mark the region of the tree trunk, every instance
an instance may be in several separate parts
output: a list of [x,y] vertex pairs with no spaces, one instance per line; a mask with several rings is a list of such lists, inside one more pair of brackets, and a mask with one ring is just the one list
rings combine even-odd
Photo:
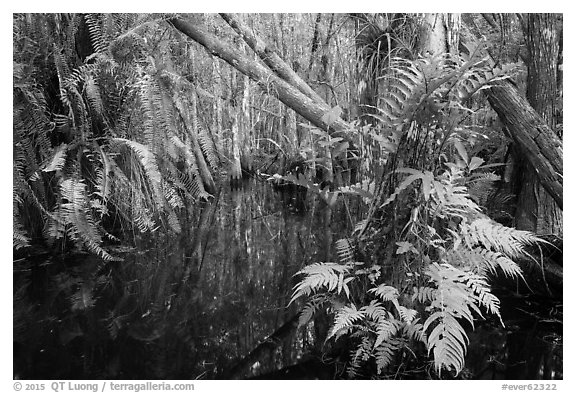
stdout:
[[448,50],[447,42],[448,43],[446,26],[444,22],[445,17],[444,14],[438,13],[432,13],[430,14],[425,14],[423,18],[419,35],[419,45],[421,49],[421,52],[429,52],[434,55],[439,54],[446,53]]
[[250,114],[250,80],[248,76],[244,76],[243,81],[243,87],[242,104],[241,109],[242,113],[240,125],[241,129],[241,137],[240,141],[241,151],[241,159],[244,166],[248,171],[252,171],[252,157],[251,150],[252,146],[251,129],[252,128]]
[[341,132],[352,127],[341,118],[330,124],[322,118],[329,109],[326,104],[320,104],[306,95],[259,63],[251,59],[240,51],[222,42],[215,36],[207,31],[198,24],[189,22],[179,18],[172,18],[169,22],[178,30],[203,46],[213,55],[222,59],[241,72],[247,75],[259,85],[263,91],[273,95],[317,127],[330,132],[334,132],[333,136],[347,137]]
[[562,209],[563,177],[563,153],[562,142],[546,123],[510,83],[504,82],[498,82],[486,90],[490,104],[497,113],[507,129],[510,137],[512,138],[526,160],[536,170],[536,175],[545,189],[552,197],[558,206]]
[[222,93],[222,84],[223,84],[219,62],[217,59],[213,59],[213,75],[215,87],[213,105],[213,135],[215,140],[214,143],[218,152],[218,159],[221,165],[221,161],[220,154],[222,150],[223,128],[224,130],[223,124]]
[[[525,21],[525,31],[528,53],[527,64],[528,68],[527,89],[527,99],[530,104],[553,131],[562,118],[558,119],[557,101],[558,97],[557,79],[557,63],[559,51],[559,36],[556,25],[557,15],[553,14],[529,14]],[[553,199],[543,188],[533,167],[527,161],[521,160],[518,181],[521,186],[516,213],[516,222],[519,229],[529,230],[539,234],[547,234],[562,235],[562,212]]]
[[252,32],[245,24],[232,14],[220,13],[221,17],[237,32],[250,47],[269,68],[281,78],[296,88],[301,92],[321,105],[327,105],[321,97],[305,82],[298,76],[298,74],[279,57],[274,49],[269,47],[263,40]]

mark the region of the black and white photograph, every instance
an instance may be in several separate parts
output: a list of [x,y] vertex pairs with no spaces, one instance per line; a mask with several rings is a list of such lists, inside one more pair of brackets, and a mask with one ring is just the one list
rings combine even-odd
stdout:
[[[559,390],[564,377],[563,226],[563,156],[564,14],[539,12],[473,13],[340,12],[212,13],[27,13],[12,13],[12,235],[12,385],[14,390],[59,391],[157,390],[212,391],[198,388],[202,380],[403,380],[498,380],[491,390]],[[140,387],[113,381],[148,381]]]

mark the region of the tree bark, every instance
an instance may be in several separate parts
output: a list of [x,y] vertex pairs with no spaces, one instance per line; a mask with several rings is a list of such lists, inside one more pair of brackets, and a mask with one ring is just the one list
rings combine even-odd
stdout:
[[563,205],[563,152],[562,143],[560,139],[511,84],[506,82],[498,82],[486,90],[490,104],[497,113],[509,132],[509,136],[513,139],[525,158],[535,170],[538,178],[547,192],[551,195],[558,206],[562,209]]
[[324,101],[307,83],[302,80],[296,72],[278,56],[274,49],[270,47],[259,37],[252,32],[245,24],[232,14],[222,13],[220,15],[243,39],[265,64],[275,73],[291,85],[295,87],[301,92],[321,105],[327,105]]
[[[557,64],[559,49],[559,33],[557,25],[558,14],[529,14],[525,19],[525,35],[528,54],[526,61],[528,70],[526,98],[530,104],[552,130],[556,130],[556,124],[562,122],[561,114],[557,107],[558,94]],[[539,234],[553,234],[561,237],[563,228],[562,221],[562,212],[541,185],[531,165],[520,158],[521,166],[518,176],[520,188],[516,213],[516,224],[519,229],[529,230]]]
[[326,104],[321,104],[304,94],[295,87],[279,77],[270,70],[229,45],[222,42],[215,36],[199,25],[178,18],[174,18],[169,21],[177,30],[205,47],[211,54],[220,58],[255,81],[264,92],[273,95],[317,127],[332,133],[336,136],[347,137],[341,131],[349,129],[350,125],[340,118],[330,124],[322,118],[329,109]]

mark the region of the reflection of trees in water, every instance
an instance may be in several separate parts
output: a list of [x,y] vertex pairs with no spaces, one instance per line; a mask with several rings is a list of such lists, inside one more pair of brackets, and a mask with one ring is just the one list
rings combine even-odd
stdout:
[[[125,252],[125,261],[106,264],[89,255],[62,260],[44,256],[45,261],[31,260],[22,263],[14,275],[14,374],[22,378],[155,378],[178,379],[223,377],[269,336],[276,332],[279,341],[258,351],[256,359],[235,376],[263,375],[299,363],[325,333],[327,322],[320,319],[305,330],[281,329],[292,320],[298,310],[297,304],[286,308],[293,285],[293,274],[304,266],[313,262],[334,260],[332,245],[335,233],[345,233],[346,215],[340,210],[329,211],[322,202],[308,196],[305,212],[295,213],[282,196],[261,184],[247,184],[246,189],[222,193],[218,199],[205,204],[186,219],[180,238],[167,238],[160,234],[148,239],[141,239],[141,247]],[[562,377],[562,348],[548,326],[523,314],[519,317],[532,322],[521,324],[508,321],[506,330],[487,324],[470,334],[471,342],[467,359],[471,378],[489,378],[522,379]],[[291,367],[285,375],[297,376],[301,369]],[[307,370],[316,369],[308,360]]]
[[[30,263],[31,272],[15,273],[15,288],[21,288],[15,295],[15,370],[20,377],[71,378],[208,378],[217,376],[254,348],[263,339],[292,318],[297,308],[286,309],[294,272],[317,257],[328,258],[324,240],[325,230],[314,216],[314,211],[324,209],[316,202],[308,214],[296,215],[287,210],[280,197],[264,185],[250,184],[246,189],[222,194],[219,199],[206,204],[187,219],[180,238],[168,238],[160,234],[148,239],[141,239],[139,248],[125,253],[123,262],[104,265],[89,256],[63,261],[50,260],[48,266],[38,267],[39,263]],[[269,362],[262,361],[255,372],[265,372],[294,363],[303,352],[302,333],[285,338],[289,345],[281,345],[269,353]]]

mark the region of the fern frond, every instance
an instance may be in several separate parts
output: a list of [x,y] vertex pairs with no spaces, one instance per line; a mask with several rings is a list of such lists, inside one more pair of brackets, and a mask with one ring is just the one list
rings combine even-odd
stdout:
[[440,311],[431,315],[424,324],[425,331],[429,328],[432,322],[437,321],[437,324],[428,337],[428,345],[429,353],[433,350],[435,367],[438,373],[444,368],[449,369],[454,369],[457,375],[463,369],[464,365],[464,358],[468,341],[467,336],[463,328],[454,317],[449,313]]
[[430,302],[437,296],[436,291],[438,291],[434,288],[430,287],[413,287],[413,290],[412,301],[418,300],[421,303],[426,303]]
[[356,349],[351,351],[351,361],[347,369],[347,374],[349,378],[354,378],[358,377],[358,372],[363,363],[369,360],[372,352],[372,345],[371,341],[368,336],[363,336],[359,344]]
[[179,209],[184,207],[184,203],[182,199],[178,194],[175,188],[169,183],[163,180],[161,184],[164,192],[164,197],[168,203],[169,206],[173,209]]
[[328,300],[326,296],[322,294],[314,296],[308,300],[302,309],[299,316],[298,327],[302,327],[308,324],[314,315]]
[[60,190],[62,198],[67,201],[60,204],[61,216],[64,222],[70,225],[67,233],[72,240],[79,240],[92,252],[98,255],[103,259],[107,261],[115,259],[100,246],[101,238],[96,225],[89,211],[89,206],[86,194],[86,186],[81,180],[67,179],[60,184]]
[[412,322],[418,313],[417,311],[413,309],[409,309],[405,306],[399,305],[397,308],[399,314],[403,322],[407,323],[408,324],[412,323]]
[[511,258],[517,258],[526,255],[525,247],[543,242],[544,241],[530,232],[504,226],[488,218],[482,218],[474,221],[468,225],[464,223],[461,226],[461,231],[470,249],[477,245],[481,245],[487,249],[499,252]]
[[421,180],[424,182],[429,182],[430,178],[433,179],[433,174],[430,172],[426,172],[418,171],[408,168],[401,168],[396,171],[399,172],[406,172],[411,174],[403,180],[396,188],[394,192],[379,206],[382,208],[394,201],[399,194],[406,189],[413,183],[417,180]]
[[382,284],[377,287],[369,290],[367,291],[374,294],[377,296],[379,296],[382,300],[387,301],[393,301],[398,299],[398,290],[394,287],[384,284]]
[[174,210],[170,209],[168,215],[168,223],[170,228],[176,233],[181,233],[182,229],[180,223],[180,222]]
[[299,283],[295,285],[292,297],[289,303],[289,305],[298,298],[304,295],[308,295],[322,288],[332,291],[338,288],[338,294],[342,288],[349,295],[347,284],[353,279],[352,277],[344,278],[344,275],[349,272],[349,267],[333,263],[315,263],[304,268],[297,273],[305,276]]
[[[220,157],[217,148],[212,139],[210,135],[210,131],[206,128],[196,124],[194,127],[197,129],[198,141],[202,151],[210,167],[213,171],[217,171],[221,167]],[[197,123],[196,117],[193,117],[193,124],[195,119],[196,123]]]
[[54,149],[54,153],[51,159],[42,170],[43,172],[59,171],[63,168],[66,161],[66,157],[68,146],[67,144],[62,144]]
[[476,247],[471,250],[464,251],[464,254],[469,256],[471,261],[476,262],[479,272],[489,271],[497,275],[497,268],[499,268],[504,272],[505,276],[512,278],[517,278],[522,277],[522,271],[518,264],[501,253],[488,250]]
[[30,246],[30,239],[26,234],[23,226],[18,219],[19,217],[13,212],[13,249],[18,250]]
[[390,338],[387,340],[382,342],[375,350],[375,357],[377,369],[377,373],[380,374],[392,363],[395,354],[402,348],[404,343],[401,339],[397,338]]
[[359,311],[353,303],[349,306],[345,306],[340,309],[337,313],[331,330],[326,339],[327,340],[335,336],[336,339],[342,335],[357,322],[364,318],[364,314],[360,309]]
[[94,113],[100,117],[104,117],[104,106],[101,94],[100,93],[100,89],[95,79],[91,75],[85,80],[84,89],[87,100],[90,106]]
[[361,310],[367,318],[377,322],[382,319],[388,318],[390,314],[382,304],[377,300],[372,300],[369,305],[361,307]]
[[85,14],[85,20],[88,27],[90,37],[93,48],[96,53],[101,53],[107,50],[107,46],[102,29],[102,23],[100,15],[96,14]]
[[391,337],[397,333],[399,329],[398,321],[393,318],[381,318],[378,322],[376,328],[376,332],[377,336],[374,345],[374,349],[380,346],[380,345],[389,341]]
[[503,324],[499,310],[500,306],[500,300],[493,294],[491,292],[489,284],[486,281],[484,277],[478,275],[473,273],[469,273],[467,279],[467,283],[466,283],[477,297],[478,303],[483,306],[492,314],[498,316],[499,320]]
[[135,152],[140,161],[141,164],[144,169],[156,197],[155,204],[162,205],[164,199],[161,186],[162,177],[158,168],[154,154],[144,145],[137,142],[121,138],[115,138],[112,140],[125,145]]
[[354,262],[354,247],[351,243],[350,239],[346,238],[336,240],[336,248],[337,254],[341,263],[345,264]]
[[417,322],[417,320],[412,323],[408,324],[406,323],[402,325],[403,336],[409,339],[421,342],[425,344],[429,343],[422,324]]

